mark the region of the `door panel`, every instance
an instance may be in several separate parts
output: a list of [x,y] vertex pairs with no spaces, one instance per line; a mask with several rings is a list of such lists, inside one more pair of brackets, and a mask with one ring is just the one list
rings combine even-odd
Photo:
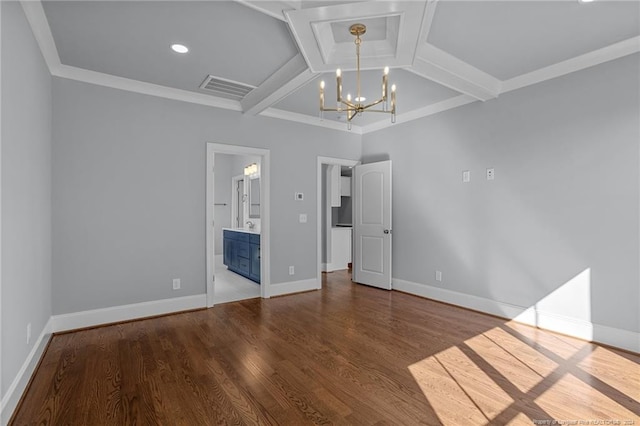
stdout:
[[382,225],[384,220],[383,197],[383,175],[378,172],[365,172],[361,177],[361,194],[367,195],[362,200],[362,223],[368,225]]
[[362,270],[368,272],[380,274],[384,273],[384,242],[382,238],[364,236],[361,238],[362,244],[362,256],[361,260],[362,266]]
[[355,189],[354,206],[354,252],[353,281],[386,289],[391,289],[392,272],[391,274],[392,239],[391,226],[392,221],[391,212],[392,195],[391,190],[391,160],[382,162],[359,165],[354,168]]

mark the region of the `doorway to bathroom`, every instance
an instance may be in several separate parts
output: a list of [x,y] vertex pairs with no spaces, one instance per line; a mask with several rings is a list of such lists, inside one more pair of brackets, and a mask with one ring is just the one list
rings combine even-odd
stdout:
[[207,306],[258,297],[267,297],[270,282],[269,261],[269,151],[264,149],[213,143],[207,143],[206,221]]

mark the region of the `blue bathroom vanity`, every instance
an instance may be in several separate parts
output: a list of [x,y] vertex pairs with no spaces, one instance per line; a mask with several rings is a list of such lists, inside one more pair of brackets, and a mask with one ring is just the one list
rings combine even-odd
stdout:
[[235,229],[223,229],[223,262],[229,270],[233,271],[259,284],[260,284],[260,234],[249,230]]

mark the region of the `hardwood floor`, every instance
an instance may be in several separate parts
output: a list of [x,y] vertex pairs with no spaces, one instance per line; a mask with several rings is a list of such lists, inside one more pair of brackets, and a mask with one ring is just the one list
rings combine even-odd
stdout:
[[[118,425],[307,424],[427,424],[431,425],[534,424],[541,420],[556,420],[576,424],[640,424],[640,356],[634,355],[398,292],[389,292],[351,283],[347,272],[326,273],[323,290],[270,299],[254,299],[220,305],[208,309],[53,336],[35,377],[11,423],[15,425],[47,424],[58,425]],[[613,420],[621,423],[599,423],[595,420]]]

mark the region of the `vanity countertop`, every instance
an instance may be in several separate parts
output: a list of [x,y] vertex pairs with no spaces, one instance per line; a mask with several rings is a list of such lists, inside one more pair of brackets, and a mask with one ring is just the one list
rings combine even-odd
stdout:
[[230,231],[247,233],[252,234],[260,234],[260,232],[256,230],[254,230],[243,228],[226,228],[226,227],[222,229]]

